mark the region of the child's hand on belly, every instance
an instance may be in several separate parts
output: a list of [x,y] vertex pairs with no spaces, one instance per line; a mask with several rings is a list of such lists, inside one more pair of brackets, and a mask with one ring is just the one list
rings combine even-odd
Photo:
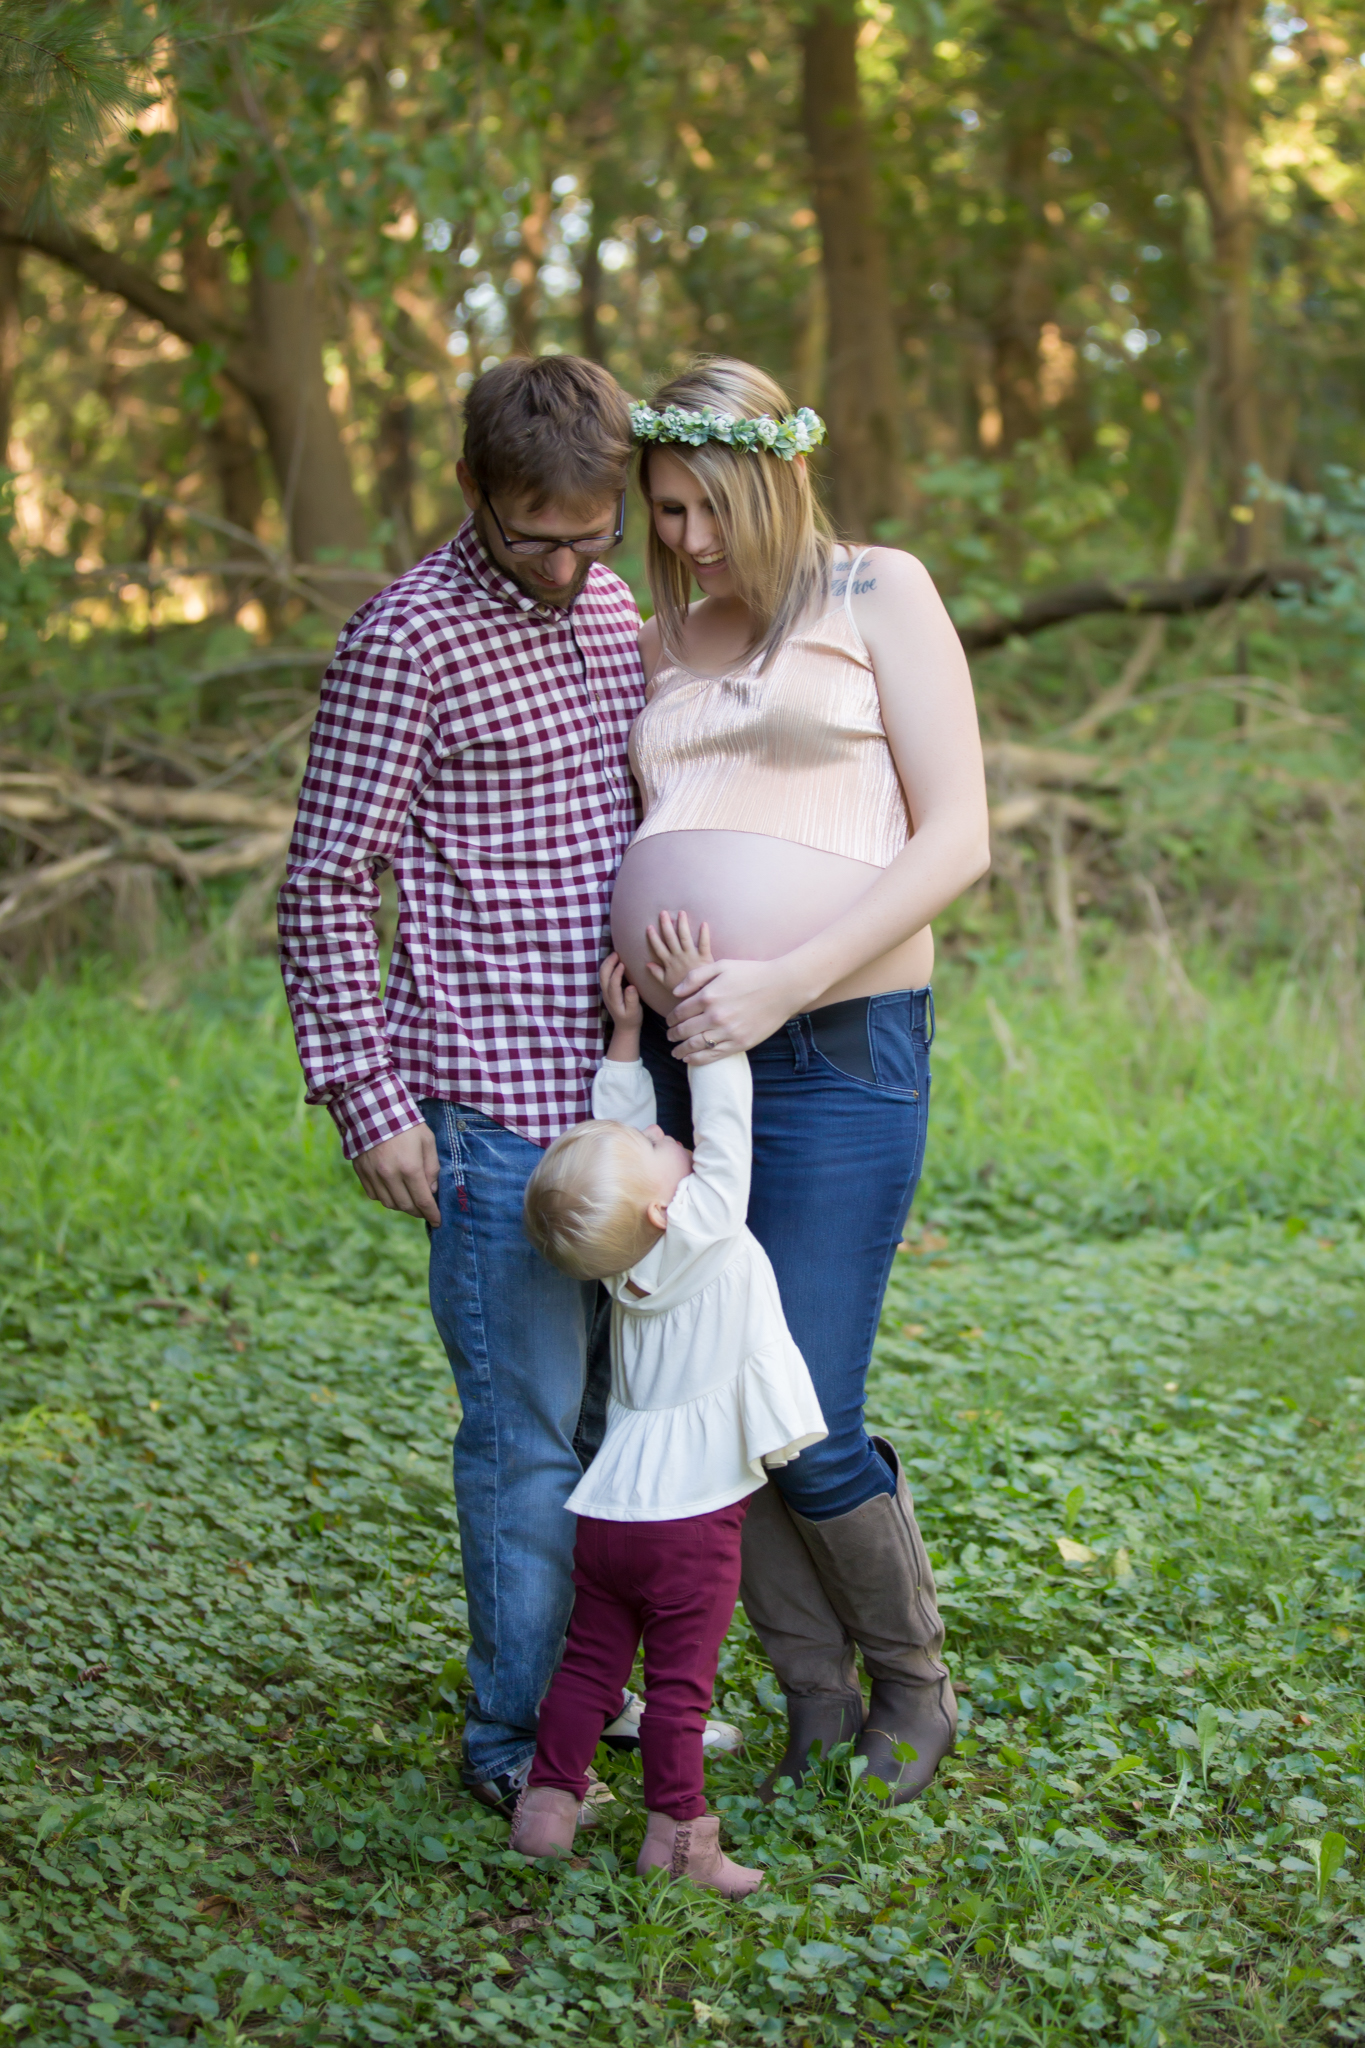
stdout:
[[[657,924],[647,926],[648,945],[655,958],[648,963],[648,971],[671,995],[685,979],[699,969],[715,969],[710,942],[709,923],[701,923],[698,939],[694,942],[686,910],[675,918],[669,911],[660,911]],[[694,981],[694,988],[702,987],[712,978],[710,973],[704,973]]]

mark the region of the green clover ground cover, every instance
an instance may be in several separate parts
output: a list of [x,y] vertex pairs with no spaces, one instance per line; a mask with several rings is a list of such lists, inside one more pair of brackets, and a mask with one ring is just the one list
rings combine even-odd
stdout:
[[[748,1746],[711,1773],[733,1850],[769,1871],[767,1890],[739,1908],[630,1875],[643,1821],[637,1764],[602,1756],[618,1802],[574,1868],[549,1875],[508,1853],[504,1828],[457,1787],[462,1605],[446,1450],[454,1417],[447,1372],[423,1305],[421,1233],[361,1205],[299,1089],[274,988],[251,977],[170,1016],[147,1016],[98,987],[48,991],[8,1004],[0,1076],[7,1173],[0,1295],[0,2041],[791,2043],[1330,2042],[1365,2038],[1365,1750],[1361,1711],[1365,1278],[1359,1098],[1323,1074],[1332,1050],[1251,988],[1220,988],[1205,1019],[1181,1028],[1110,981],[1070,1003],[999,969],[941,1003],[935,1174],[892,1283],[872,1396],[875,1419],[901,1446],[935,1556],[966,1723],[959,1750],[923,1803],[886,1816],[835,1761],[822,1784],[763,1811],[752,1792],[776,1741],[778,1700],[741,1617],[727,1643],[720,1691]],[[985,990],[1014,1034],[1007,1059]]]

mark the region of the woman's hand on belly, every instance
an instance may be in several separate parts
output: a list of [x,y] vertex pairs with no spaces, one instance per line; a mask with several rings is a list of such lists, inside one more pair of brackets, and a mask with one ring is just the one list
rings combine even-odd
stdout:
[[[694,1064],[705,1064],[756,1044],[780,1027],[792,1010],[773,1006],[789,1003],[789,980],[778,972],[781,962],[732,961],[718,964],[712,959],[707,923],[702,923],[698,939],[694,942],[685,910],[676,920],[665,910],[647,929],[648,944],[655,957],[648,967],[660,988],[680,1005],[671,1012],[669,1036],[678,1046],[675,1056]],[[728,992],[719,1007],[710,1000],[715,981],[724,973]],[[692,1021],[686,1005],[689,998],[700,1008]],[[747,1004],[739,999],[739,991],[748,987],[752,1000]]]
[[691,1064],[706,1064],[752,1048],[777,1031],[792,1016],[808,1007],[813,997],[792,970],[787,957],[769,961],[725,960],[693,970],[676,988],[677,1005],[668,1015],[668,1035],[675,1045],[675,1056]]

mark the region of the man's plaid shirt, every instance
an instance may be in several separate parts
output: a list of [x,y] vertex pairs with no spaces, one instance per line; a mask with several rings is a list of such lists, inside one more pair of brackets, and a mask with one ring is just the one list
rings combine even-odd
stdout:
[[[425,1097],[466,1103],[542,1146],[590,1113],[591,1082],[603,1050],[598,976],[614,876],[638,818],[627,761],[627,732],[643,701],[638,612],[626,584],[598,563],[571,608],[542,607],[491,561],[468,522],[457,537],[366,604],[345,628],[324,682],[279,909],[282,967],[310,1102],[328,1105],[350,1158],[422,1121],[416,1104]],[[392,864],[399,890],[399,929],[382,1000],[374,916],[380,902],[375,877]]]

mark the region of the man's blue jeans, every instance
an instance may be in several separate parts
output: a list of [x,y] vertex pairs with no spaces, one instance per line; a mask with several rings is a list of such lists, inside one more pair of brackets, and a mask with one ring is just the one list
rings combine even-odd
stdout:
[[454,1446],[454,1477],[471,1641],[465,1743],[466,1777],[472,1782],[518,1769],[533,1754],[538,1709],[557,1664],[573,1600],[571,1575],[576,1520],[564,1507],[583,1470],[580,1413],[588,1431],[592,1420],[585,1405],[586,1363],[599,1298],[596,1283],[579,1283],[558,1272],[535,1251],[522,1228],[524,1188],[542,1150],[481,1113],[440,1100],[420,1105],[439,1149],[441,1226],[430,1232],[430,1300],[433,1317],[450,1359],[463,1412]]

